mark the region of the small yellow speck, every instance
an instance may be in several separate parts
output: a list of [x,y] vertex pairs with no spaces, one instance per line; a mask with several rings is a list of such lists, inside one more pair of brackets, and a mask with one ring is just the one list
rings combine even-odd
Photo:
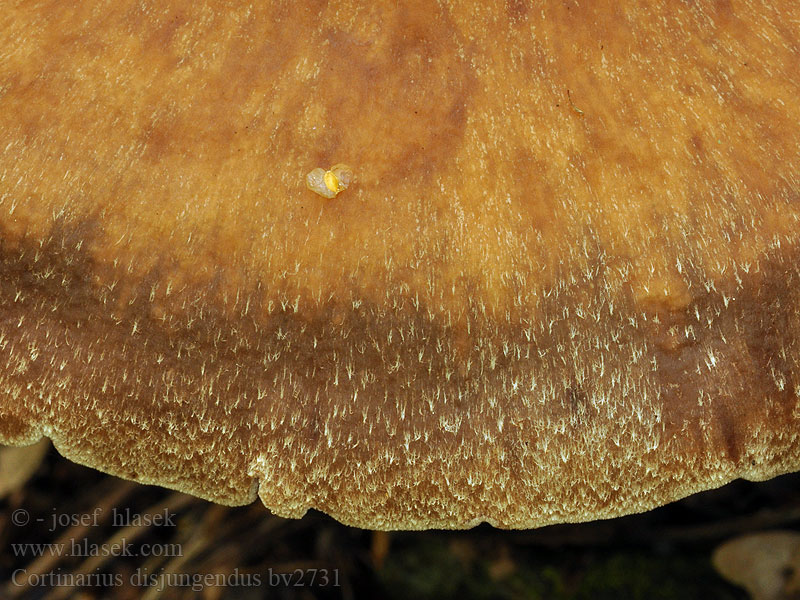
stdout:
[[329,170],[325,172],[323,179],[326,186],[329,190],[338,195],[339,189],[339,180],[333,172]]
[[351,168],[343,163],[339,163],[327,170],[318,167],[312,170],[306,177],[306,186],[312,191],[326,198],[333,198],[343,191],[347,189],[354,180],[354,176]]

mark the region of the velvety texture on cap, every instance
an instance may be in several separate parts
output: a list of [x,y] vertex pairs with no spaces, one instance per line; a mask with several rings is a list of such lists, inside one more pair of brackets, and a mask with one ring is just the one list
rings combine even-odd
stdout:
[[[4,2],[0,13],[0,442],[25,445],[47,435],[67,458],[126,478],[166,486],[230,505],[260,499],[278,515],[297,517],[314,507],[348,524],[378,529],[463,528],[482,522],[517,528],[609,517],[647,509],[736,478],[763,479],[800,468],[800,4],[791,0],[609,1],[285,1],[93,0]],[[306,189],[306,174],[339,163],[351,166],[355,182],[332,200]]]

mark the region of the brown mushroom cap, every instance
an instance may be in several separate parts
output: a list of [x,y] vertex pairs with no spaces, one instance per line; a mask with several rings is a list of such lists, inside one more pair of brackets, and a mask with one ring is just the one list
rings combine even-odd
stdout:
[[[800,468],[800,4],[788,0],[681,3],[555,2],[312,2],[266,3],[101,0],[79,3],[28,3],[6,7],[0,35],[0,442],[26,445],[46,435],[70,459],[137,481],[160,484],[229,505],[250,502],[258,495],[278,515],[299,516],[312,506],[352,525],[381,529],[473,526],[481,521],[518,528],[609,517],[647,509],[739,477],[763,479]],[[305,189],[307,172],[341,162],[351,165],[357,181],[334,200]]]

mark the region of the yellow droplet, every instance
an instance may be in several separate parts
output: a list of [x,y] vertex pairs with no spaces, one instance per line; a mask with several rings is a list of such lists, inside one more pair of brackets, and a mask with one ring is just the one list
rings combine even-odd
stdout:
[[326,198],[333,198],[346,189],[347,189],[354,179],[353,171],[350,167],[342,163],[338,163],[332,167],[327,171],[321,168],[316,168],[309,173],[306,178],[306,184],[309,189]]
[[339,189],[339,181],[335,174],[331,171],[326,171],[323,178],[325,184],[328,189],[338,195]]

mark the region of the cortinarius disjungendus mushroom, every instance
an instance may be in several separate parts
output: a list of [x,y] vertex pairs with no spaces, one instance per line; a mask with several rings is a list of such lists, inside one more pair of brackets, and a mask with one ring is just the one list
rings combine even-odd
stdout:
[[[21,445],[47,435],[66,458],[127,478],[167,486],[225,504],[249,503],[258,495],[276,515],[299,516],[312,506],[352,525],[379,529],[466,528],[483,521],[513,529],[609,517],[647,509],[739,477],[763,479],[800,468],[800,4],[788,1],[565,2],[263,2],[87,0],[73,3],[4,3],[0,38],[0,442]],[[351,165],[356,182],[333,199],[306,190],[307,172],[341,162]]]

